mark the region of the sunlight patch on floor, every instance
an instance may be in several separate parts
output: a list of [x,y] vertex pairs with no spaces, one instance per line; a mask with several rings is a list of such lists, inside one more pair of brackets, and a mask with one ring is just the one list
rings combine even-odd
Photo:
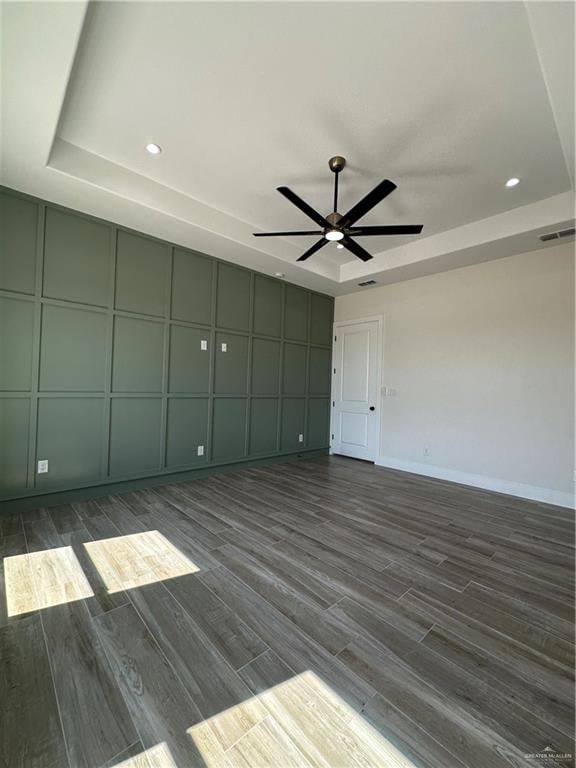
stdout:
[[[313,672],[307,671],[264,692],[256,697],[265,709],[264,717],[239,740],[226,749],[220,738],[220,720],[238,707],[227,710],[187,730],[208,768],[310,768],[316,766],[347,768],[414,768],[414,763],[396,747],[381,735]],[[243,702],[238,708],[246,707],[249,702]]]
[[84,543],[84,546],[108,591],[112,593],[197,572],[199,568],[187,558],[158,531],[154,530]]
[[90,597],[94,594],[81,566],[71,546],[67,546],[14,556],[4,558],[7,611],[8,616],[13,616]]

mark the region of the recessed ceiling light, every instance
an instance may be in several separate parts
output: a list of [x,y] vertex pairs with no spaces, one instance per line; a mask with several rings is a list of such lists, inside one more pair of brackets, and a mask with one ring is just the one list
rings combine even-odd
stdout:
[[162,148],[158,145],[154,143],[150,143],[146,145],[146,149],[149,153],[153,155],[157,155],[161,153],[162,152]]
[[328,230],[325,234],[325,238],[330,241],[337,241],[343,239],[344,233],[338,230],[334,229]]
[[337,249],[343,249],[344,247],[344,245],[340,243],[339,243],[336,245]]
[[281,272],[275,272],[274,275],[276,277],[281,278],[285,277],[285,273]]
[[520,183],[520,179],[515,177],[514,177],[507,180],[505,186],[510,188],[514,187]]

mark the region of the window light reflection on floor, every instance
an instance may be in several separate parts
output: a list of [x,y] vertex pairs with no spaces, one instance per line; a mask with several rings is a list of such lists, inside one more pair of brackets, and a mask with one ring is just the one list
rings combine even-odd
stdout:
[[[177,740],[171,746],[169,738],[116,763],[114,768],[181,768],[180,758],[184,755],[205,768],[307,768],[317,765],[328,765],[343,768],[414,768],[414,763],[367,722],[312,671],[306,671],[188,728],[186,733],[170,735]],[[13,616],[93,596],[93,591],[72,548],[68,546],[5,558],[4,562],[8,615]],[[157,530],[83,543],[107,590],[114,592],[192,573],[200,570]]]
[[[289,679],[238,705],[192,727],[188,731],[207,768],[279,768],[308,768],[319,765],[345,768],[415,768],[414,763],[395,746],[370,725],[311,670]],[[222,721],[234,712],[253,705],[256,698],[262,706],[262,718],[257,724],[248,728],[243,736],[229,747],[222,741]]]
[[7,611],[9,617],[57,605],[91,597],[94,593],[71,546],[67,546],[4,558]]
[[[192,740],[188,752],[184,742],[175,735],[179,744],[173,744],[174,754],[170,748],[170,743],[162,742],[131,757],[114,764],[114,768],[247,768],[312,768],[318,766],[337,768],[416,768],[414,762],[366,721],[312,671],[306,671],[275,686],[188,729],[187,734]],[[237,727],[243,725],[245,731],[237,738],[224,727],[234,720]]]
[[[72,547],[64,546],[5,558],[4,562],[7,614],[10,617],[58,605],[92,597],[98,585],[91,585]],[[154,530],[84,543],[85,549],[106,589],[112,593],[197,572],[198,568],[157,530]]]
[[112,593],[197,572],[199,568],[186,557],[157,530],[153,530],[84,543],[84,546],[108,591]]

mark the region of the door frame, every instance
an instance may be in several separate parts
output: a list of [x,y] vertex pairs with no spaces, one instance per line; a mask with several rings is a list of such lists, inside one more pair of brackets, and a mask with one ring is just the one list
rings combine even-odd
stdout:
[[378,347],[376,378],[377,379],[376,412],[375,416],[378,439],[376,454],[374,458],[374,463],[376,463],[380,454],[380,448],[382,417],[383,398],[382,393],[382,380],[384,365],[384,315],[380,314],[347,320],[334,322],[332,330],[332,365],[330,411],[330,443],[329,454],[333,453],[332,447],[334,442],[334,417],[335,407],[331,404],[335,403],[334,380],[334,372],[336,336],[339,328],[344,328],[347,326],[368,322],[378,322],[377,335],[377,349]]

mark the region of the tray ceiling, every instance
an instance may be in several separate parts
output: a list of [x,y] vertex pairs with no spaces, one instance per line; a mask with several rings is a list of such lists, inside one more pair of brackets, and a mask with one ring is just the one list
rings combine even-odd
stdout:
[[[494,258],[508,253],[500,241],[531,232],[571,218],[573,124],[567,110],[573,98],[573,40],[569,27],[574,8],[568,3],[174,3],[80,3],[12,4],[3,5],[4,91],[16,97],[3,103],[5,138],[0,179],[4,183],[266,272],[284,271],[288,279],[334,294],[357,290],[358,279],[369,276],[384,282],[456,266],[472,258]],[[418,238],[372,238],[361,241],[377,257],[365,265],[330,244],[303,266],[294,261],[315,239],[253,240],[252,231],[308,228],[308,220],[274,190],[286,183],[324,214],[330,211],[332,178],[326,162],[333,154],[344,154],[349,163],[341,178],[341,210],[345,210],[383,178],[391,178],[399,188],[361,221],[366,224],[423,223],[425,232]],[[152,157],[144,149],[151,140],[162,146],[162,154]],[[511,175],[522,180],[513,190],[503,185]],[[29,56],[27,61],[17,44],[26,38]],[[36,149],[24,158],[28,140]]]

